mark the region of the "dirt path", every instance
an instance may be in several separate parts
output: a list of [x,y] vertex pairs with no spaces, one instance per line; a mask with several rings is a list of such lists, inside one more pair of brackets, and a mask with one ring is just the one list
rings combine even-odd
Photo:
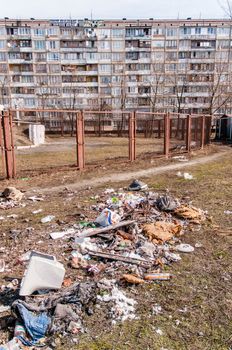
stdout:
[[136,178],[141,179],[154,175],[165,173],[169,171],[173,171],[178,170],[189,168],[196,165],[212,162],[221,158],[229,153],[232,154],[232,150],[228,150],[230,151],[225,151],[221,152],[211,155],[199,158],[194,159],[187,162],[180,163],[180,162],[168,165],[157,167],[153,167],[148,169],[130,172],[122,172],[114,173],[111,175],[103,176],[100,178],[95,178],[81,181],[77,183],[70,184],[51,187],[40,189],[38,190],[42,193],[48,193],[61,191],[65,187],[70,190],[75,190],[84,188],[89,186],[94,187],[111,182],[118,182],[129,181]]

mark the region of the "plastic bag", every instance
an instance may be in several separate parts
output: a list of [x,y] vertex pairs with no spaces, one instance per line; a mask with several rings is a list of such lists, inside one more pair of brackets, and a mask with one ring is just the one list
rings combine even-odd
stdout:
[[105,227],[110,226],[108,225],[113,225],[117,223],[121,220],[121,217],[116,213],[108,209],[104,209],[100,215],[99,215],[95,221],[96,224],[97,222],[100,226]]

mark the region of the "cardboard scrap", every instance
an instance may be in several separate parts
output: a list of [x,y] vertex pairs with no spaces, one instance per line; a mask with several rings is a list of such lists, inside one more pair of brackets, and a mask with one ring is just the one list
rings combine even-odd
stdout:
[[179,223],[171,223],[163,221],[156,221],[158,222],[147,224],[146,223],[143,227],[143,231],[145,235],[149,238],[149,240],[153,242],[153,243],[164,242],[171,240],[174,236],[178,235],[181,233],[182,227]]
[[141,284],[146,282],[144,280],[137,277],[133,275],[129,274],[125,274],[122,276],[125,281],[129,283],[136,284]]
[[205,220],[205,216],[202,210],[195,207],[182,205],[176,209],[175,212],[176,215],[181,218],[190,220],[195,223],[200,223],[200,222]]

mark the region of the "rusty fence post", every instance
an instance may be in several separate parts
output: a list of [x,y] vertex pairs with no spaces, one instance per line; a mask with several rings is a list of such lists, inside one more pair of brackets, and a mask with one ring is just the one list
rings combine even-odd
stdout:
[[134,161],[136,160],[136,112],[134,111],[135,112],[131,112],[129,116],[129,161],[133,162]]
[[196,117],[194,123],[194,141],[196,141],[197,143],[198,137],[198,117]]
[[1,158],[2,164],[2,171],[3,175],[5,172],[5,168],[4,155],[4,151],[3,134],[3,113],[4,112],[0,111],[0,142],[1,156],[2,160]]
[[172,138],[172,134],[173,124],[173,120],[174,119],[170,118],[170,140]]
[[185,121],[184,117],[181,121],[181,140],[184,140],[185,138]]
[[3,130],[4,147],[5,151],[5,157],[6,173],[7,179],[11,179],[13,176],[13,159],[12,154],[11,139],[10,122],[9,117],[9,113],[8,111],[4,111],[2,120]]
[[160,140],[161,136],[161,120],[158,120],[158,137]]
[[202,115],[201,120],[201,146],[200,144],[201,148],[202,149],[203,149],[205,144],[205,117],[206,116]]
[[83,111],[79,112],[78,112],[76,116],[76,135],[77,153],[77,167],[79,170],[83,170],[85,167],[85,154],[84,135],[84,115]]
[[191,150],[191,120],[192,122],[191,117],[191,115],[187,115],[187,119],[186,132],[186,148],[187,152],[190,152]]
[[14,139],[13,128],[14,126],[12,117],[12,113],[13,112],[9,111],[9,116],[10,130],[11,142],[12,158],[13,178],[17,177],[16,176],[16,165],[15,150]]
[[170,115],[168,112],[164,117],[164,154],[167,159],[169,157],[170,141]]

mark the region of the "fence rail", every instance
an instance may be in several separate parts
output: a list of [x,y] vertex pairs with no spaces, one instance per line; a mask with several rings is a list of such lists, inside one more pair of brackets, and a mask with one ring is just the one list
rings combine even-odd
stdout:
[[[15,147],[13,133],[14,125],[22,123],[44,123],[46,127],[46,132],[59,132],[63,137],[67,130],[69,124],[69,131],[75,137],[76,151],[76,158],[75,165],[78,170],[83,170],[90,159],[86,155],[86,144],[85,139],[91,135],[98,137],[107,136],[123,138],[128,140],[127,153],[127,158],[130,162],[134,162],[138,157],[142,158],[145,153],[150,153],[151,157],[164,155],[167,158],[178,150],[181,152],[191,152],[192,148],[202,148],[210,142],[212,116],[208,115],[193,115],[173,113],[158,113],[135,111],[127,111],[123,110],[115,111],[103,111],[89,110],[81,111],[77,110],[49,109],[12,109],[1,112],[0,122],[0,144],[2,163],[2,171],[7,179],[14,178],[16,174]],[[140,144],[142,139],[149,140],[149,148],[145,142],[141,148]],[[27,113],[27,119],[21,117]],[[152,143],[155,139],[157,143]]]

